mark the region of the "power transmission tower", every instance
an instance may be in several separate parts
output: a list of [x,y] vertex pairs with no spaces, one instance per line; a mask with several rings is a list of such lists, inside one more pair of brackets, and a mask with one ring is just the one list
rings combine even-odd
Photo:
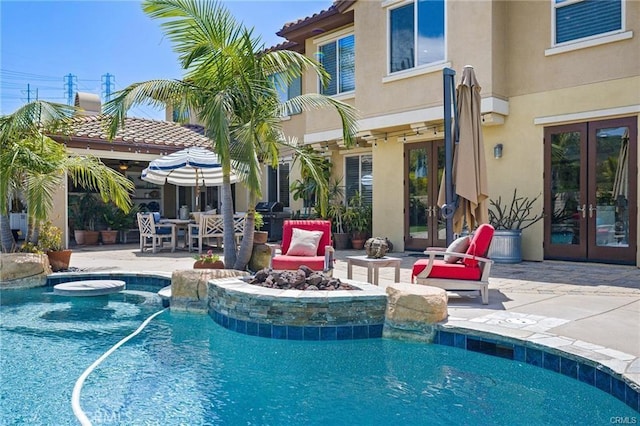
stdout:
[[105,102],[110,100],[112,93],[112,86],[115,82],[115,76],[108,73],[102,75],[102,95]]
[[35,90],[30,89],[30,85],[31,84],[27,83],[27,89],[25,90],[20,91],[27,96],[27,103],[31,102],[32,98],[31,97],[32,92],[35,92],[35,100],[39,99],[38,98],[38,91],[37,87]]
[[73,105],[74,101],[73,95],[75,90],[77,90],[77,76],[73,75],[71,73],[62,78],[65,82],[64,87],[67,97],[67,101],[68,105]]

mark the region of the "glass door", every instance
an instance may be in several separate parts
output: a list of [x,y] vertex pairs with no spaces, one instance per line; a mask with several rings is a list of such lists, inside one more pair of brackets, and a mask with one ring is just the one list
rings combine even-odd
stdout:
[[636,192],[637,183],[635,162],[637,146],[637,129],[634,119],[616,119],[547,128],[545,134],[545,252],[545,258],[631,263],[635,261],[637,223],[636,218],[637,201]]
[[444,169],[444,145],[442,141],[405,145],[405,250],[423,250],[429,247],[446,247],[446,222],[441,218],[440,209],[437,205],[438,189]]

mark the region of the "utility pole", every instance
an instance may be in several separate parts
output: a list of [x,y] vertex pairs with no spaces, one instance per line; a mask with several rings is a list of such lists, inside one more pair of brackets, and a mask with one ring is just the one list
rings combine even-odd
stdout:
[[102,90],[103,98],[105,102],[109,101],[111,99],[112,91],[112,86],[115,82],[115,76],[108,73],[102,75]]
[[70,73],[64,77],[63,76],[63,81],[65,81],[64,87],[67,97],[67,105],[73,105],[74,101],[73,95],[75,90],[77,90],[77,76],[73,75]]
[[27,87],[26,91],[20,91],[25,94],[26,94],[27,98],[27,103],[30,103],[32,99],[31,98],[31,93],[34,92],[35,92],[35,100],[39,99],[38,98],[38,91],[37,87],[35,90],[30,89],[30,85],[31,84],[27,83]]

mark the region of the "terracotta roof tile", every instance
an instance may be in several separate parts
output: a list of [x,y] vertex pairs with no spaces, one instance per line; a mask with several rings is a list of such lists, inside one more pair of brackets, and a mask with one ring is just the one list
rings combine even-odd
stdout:
[[[192,125],[181,125],[177,123],[131,117],[126,117],[124,127],[120,128],[112,142],[153,145],[180,148],[191,146],[210,146],[211,142],[204,136],[204,130],[202,126]],[[74,118],[71,131],[66,137],[72,139],[78,138],[95,140],[95,142],[109,142],[106,129],[106,115],[94,115],[92,116],[79,116]]]

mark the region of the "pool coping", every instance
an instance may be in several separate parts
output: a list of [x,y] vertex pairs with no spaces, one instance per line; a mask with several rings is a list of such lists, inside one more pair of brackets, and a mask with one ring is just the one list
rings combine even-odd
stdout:
[[[636,411],[640,412],[640,358],[599,345],[550,333],[546,331],[525,332],[519,329],[509,329],[479,322],[450,316],[446,321],[435,324],[436,332],[433,343],[475,351],[471,346],[484,342],[489,345],[506,346],[514,352],[510,359],[519,362],[523,362],[563,374],[604,391],[622,401]],[[171,279],[171,273],[159,271],[98,271],[96,272],[66,272],[54,273],[47,276],[46,287],[55,284],[82,277],[95,278],[136,277],[149,280],[159,279],[165,282],[158,285],[158,290],[166,287],[166,281]],[[283,291],[265,288],[271,294]],[[563,360],[568,365],[568,369],[562,370]],[[367,284],[378,291],[385,292],[381,288]],[[486,354],[492,353],[477,350]]]

